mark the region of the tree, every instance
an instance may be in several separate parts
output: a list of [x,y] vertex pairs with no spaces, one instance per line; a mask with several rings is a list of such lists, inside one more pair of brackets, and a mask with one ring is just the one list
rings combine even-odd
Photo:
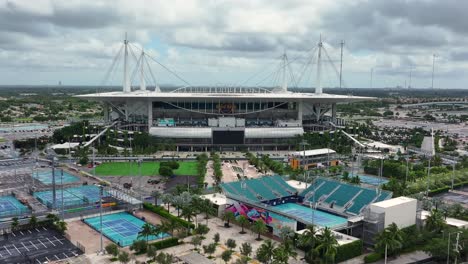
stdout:
[[213,239],[214,243],[217,244],[219,243],[220,239],[220,234],[219,233],[215,233]]
[[246,242],[244,242],[244,244],[243,242],[239,248],[241,254],[245,256],[250,257],[250,256],[252,252],[252,247],[250,243]]
[[136,252],[136,254],[141,254],[146,252],[148,245],[148,243],[144,240],[135,240],[130,247],[130,250],[132,250]]
[[230,250],[233,250],[237,245],[235,240],[230,238],[228,240],[227,238],[226,245]]
[[55,223],[55,227],[59,233],[64,234],[67,229],[67,222],[63,221],[58,221]]
[[159,169],[159,174],[162,176],[169,177],[173,175],[173,171],[170,167],[166,166],[161,166]]
[[124,264],[129,262],[130,261],[130,257],[128,253],[124,251],[120,252],[120,253],[118,257],[119,262],[124,263]]
[[226,211],[223,215],[223,219],[225,222],[225,227],[229,228],[230,226],[230,222],[234,220],[235,218],[235,216],[233,212],[231,211]]
[[388,255],[394,255],[398,250],[402,248],[402,242],[403,240],[401,231],[395,223],[394,222],[377,235],[376,240],[375,248],[379,253],[384,254],[386,260]]
[[148,245],[147,252],[147,256],[152,260],[154,260],[157,255],[157,251],[156,247],[152,245]]
[[173,255],[168,253],[160,252],[156,257],[155,259],[156,263],[161,264],[170,264],[174,263],[174,257]]
[[299,245],[300,247],[305,249],[305,258],[308,263],[312,263],[314,261],[318,254],[317,253],[316,247],[318,243],[317,230],[314,225],[309,225],[305,231],[299,237]]
[[163,203],[167,204],[167,210],[169,213],[169,208],[171,203],[173,202],[174,198],[175,197],[171,194],[169,193],[164,193],[161,197],[161,201],[162,199]]
[[295,259],[297,257],[297,253],[293,247],[291,242],[283,242],[282,244],[273,251],[273,263],[278,264],[288,264],[289,262],[289,258],[291,257]]
[[156,190],[157,191],[153,191],[151,194],[151,196],[156,200],[154,200],[155,202],[156,207],[158,204],[158,200],[162,195],[160,192]]
[[209,255],[210,259],[211,257],[211,256],[216,250],[216,243],[211,243],[205,246],[205,244],[203,247],[204,253]]
[[295,232],[288,226],[284,226],[280,229],[280,233],[279,235],[283,242],[291,242],[293,239],[295,235]]
[[141,228],[140,233],[139,231],[138,236],[142,236],[146,238],[146,242],[148,242],[148,238],[155,233],[155,227],[152,225],[148,223],[145,223]]
[[114,257],[117,257],[119,254],[119,249],[117,245],[113,243],[109,244],[105,247],[105,250],[106,252]]
[[32,215],[29,221],[29,225],[31,228],[35,228],[37,224],[37,217],[33,215]]
[[14,231],[18,228],[19,224],[18,218],[16,217],[12,218],[11,228],[13,232]]
[[438,233],[442,230],[445,225],[445,222],[443,214],[438,210],[436,209],[432,209],[430,214],[426,219],[426,226],[425,226],[427,230],[433,232]]
[[194,247],[195,250],[197,250],[199,245],[201,244],[202,240],[203,240],[201,236],[197,235],[192,237],[190,242]]
[[328,260],[330,260],[333,264],[337,251],[338,243],[333,233],[330,228],[326,227],[325,230],[324,228],[320,237],[320,243],[317,247],[317,251],[322,252],[322,254],[326,261],[327,264]]
[[271,262],[273,257],[275,246],[273,242],[272,241],[268,239],[263,242],[261,246],[257,249],[256,253],[256,257],[259,261],[263,263],[267,263],[267,264]]
[[247,217],[243,215],[241,215],[237,218],[237,222],[240,226],[241,224],[241,229],[240,234],[245,234],[246,232],[244,230],[244,226],[250,223],[249,222],[249,221]]
[[205,235],[206,234],[209,232],[210,228],[208,228],[208,226],[201,224],[199,224],[195,229],[195,231],[194,229],[195,234],[201,235]]
[[267,228],[266,224],[261,220],[256,220],[252,225],[252,231],[258,234],[258,238],[257,236],[256,240],[259,241],[261,240],[261,234],[262,234],[266,233],[268,229]]
[[221,257],[225,262],[226,263],[231,259],[232,255],[232,251],[230,250],[226,250],[222,253]]
[[173,218],[171,218],[168,220],[163,222],[160,226],[162,230],[166,230],[171,233],[172,236],[175,236],[175,231],[178,230],[182,229],[183,227],[180,222]]

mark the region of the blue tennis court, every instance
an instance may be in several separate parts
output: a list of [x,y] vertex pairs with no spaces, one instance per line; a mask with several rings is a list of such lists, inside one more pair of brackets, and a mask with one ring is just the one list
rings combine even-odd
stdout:
[[[57,185],[60,185],[61,183],[66,184],[70,183],[79,182],[80,180],[79,178],[65,171],[63,173],[63,178],[61,171],[57,170],[55,172],[55,181]],[[52,172],[50,171],[40,171],[38,172],[33,174],[33,177],[43,183],[48,185],[53,183],[52,182]]]
[[287,204],[282,204],[274,207],[274,209],[284,213],[292,215],[300,219],[302,219],[307,223],[312,223],[312,216],[313,218],[313,223],[320,226],[334,228],[343,225],[347,223],[347,219],[345,218],[321,211],[312,209],[308,207],[293,203],[285,203]]
[[[125,212],[120,212],[122,213],[110,214],[102,216],[103,225],[102,228],[103,234],[111,240],[118,245],[123,247],[131,245],[135,240],[140,239],[146,240],[146,237],[139,236],[139,232],[141,231],[141,227],[145,224],[145,222],[132,215]],[[100,228],[100,217],[86,218],[84,222],[99,232]],[[170,236],[166,233],[162,233],[157,236],[152,235],[148,236],[148,240],[154,240],[164,238]]]
[[[64,189],[63,194],[63,203],[65,207],[87,204],[91,204],[99,202],[99,194],[100,190],[98,186],[90,185],[86,185],[82,186],[69,188]],[[34,192],[33,196],[49,208],[53,208],[53,193],[50,189],[49,191]],[[55,197],[56,199],[56,206],[60,207],[62,203],[62,190],[57,188]],[[109,196],[105,190],[103,193],[103,197]]]
[[30,211],[30,210],[13,196],[9,195],[10,196],[1,196],[0,199],[0,217],[17,216],[31,212]]
[[374,176],[364,175],[358,175],[360,179],[361,182],[364,183],[371,185],[377,186],[383,184],[388,183],[388,180],[384,178],[379,178]]

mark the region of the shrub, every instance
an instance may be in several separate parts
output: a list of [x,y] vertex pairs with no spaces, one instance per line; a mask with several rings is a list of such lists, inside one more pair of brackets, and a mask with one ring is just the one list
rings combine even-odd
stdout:
[[363,243],[362,240],[356,240],[356,241],[346,244],[342,245],[337,248],[337,252],[335,260],[337,262],[342,262],[358,256],[362,254],[363,247]]
[[173,237],[152,243],[151,246],[155,247],[156,250],[158,250],[174,246],[179,245],[179,241],[178,238]]
[[113,244],[109,244],[105,247],[105,251],[109,254],[115,257],[117,257],[119,253],[119,250],[117,245],[112,243]]
[[146,253],[147,247],[147,242],[144,240],[135,240],[131,246],[130,245],[130,250],[132,250],[136,252],[136,254],[141,254]]
[[364,257],[364,263],[372,263],[377,261],[381,259],[382,258],[381,254],[374,252]]
[[160,163],[160,167],[168,167],[172,169],[173,170],[177,170],[180,166],[178,162],[176,161],[169,161],[167,162],[162,162]]
[[159,174],[162,176],[169,177],[173,175],[173,171],[171,167],[167,166],[160,166],[159,170]]
[[181,224],[183,227],[188,228],[193,228],[195,227],[194,224],[190,223],[187,221],[173,215],[166,211],[163,207],[159,206],[156,206],[149,203],[144,203],[143,205],[144,209],[146,209],[165,218],[169,220],[174,220]]

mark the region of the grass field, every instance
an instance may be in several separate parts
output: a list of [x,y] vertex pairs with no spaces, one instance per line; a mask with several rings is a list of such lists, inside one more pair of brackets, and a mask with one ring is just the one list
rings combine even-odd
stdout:
[[[96,167],[96,174],[100,176],[138,176],[139,174],[138,164],[135,162],[110,162],[108,163],[104,163]],[[179,162],[180,168],[174,171],[174,175],[197,175],[197,162]],[[160,162],[143,162],[141,165],[141,176],[148,176],[159,175]]]

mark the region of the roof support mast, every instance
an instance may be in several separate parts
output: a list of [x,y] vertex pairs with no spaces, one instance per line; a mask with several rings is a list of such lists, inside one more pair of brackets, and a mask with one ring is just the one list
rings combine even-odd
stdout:
[[286,51],[284,51],[283,58],[283,66],[282,79],[283,77],[282,84],[282,90],[283,92],[287,92],[287,81],[286,72],[287,62],[287,58]]
[[339,87],[342,88],[342,74],[343,58],[343,47],[345,43],[343,40],[340,43],[341,47],[341,51],[340,64],[340,74]]
[[123,86],[123,92],[131,92],[130,83],[130,79],[128,75],[128,45],[127,34],[125,34],[124,46],[124,67]]
[[320,36],[320,40],[318,44],[318,49],[317,74],[317,82],[315,92],[315,94],[322,94],[321,76],[321,53],[323,44],[322,43],[321,34]]
[[141,65],[140,72],[140,90],[145,91],[146,91],[146,85],[144,75],[144,66],[145,54],[143,50],[142,50],[140,62],[140,67]]

